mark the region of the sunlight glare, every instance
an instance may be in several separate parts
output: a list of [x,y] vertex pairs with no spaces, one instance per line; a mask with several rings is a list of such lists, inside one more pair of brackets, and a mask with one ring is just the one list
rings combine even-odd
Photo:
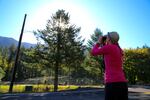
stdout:
[[[81,27],[80,36],[81,36],[86,40],[90,38],[90,34],[93,34],[94,31],[97,26],[96,25],[93,19],[86,9],[83,9],[85,8],[81,6],[71,2],[67,2],[55,1],[56,2],[52,2],[46,5],[39,7],[39,9],[35,12],[33,16],[29,16],[27,24],[27,26],[26,30],[34,30],[36,31],[38,29],[44,29],[46,25],[48,19],[50,19],[51,15],[56,13],[55,12],[59,9],[63,9],[67,12],[69,13],[70,17],[70,22],[71,24],[75,24],[77,27]],[[31,36],[30,40],[28,40],[30,39],[25,37],[24,40],[25,42],[27,38],[27,40],[32,41],[36,39],[31,39],[35,36]]]

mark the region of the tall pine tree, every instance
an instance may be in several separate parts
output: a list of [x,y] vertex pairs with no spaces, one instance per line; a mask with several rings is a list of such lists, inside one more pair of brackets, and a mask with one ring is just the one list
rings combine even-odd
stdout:
[[47,23],[46,28],[42,30],[38,30],[37,32],[34,32],[36,36],[44,41],[44,43],[42,46],[38,46],[40,47],[38,51],[41,57],[47,61],[48,61],[50,67],[54,68],[55,72],[54,85],[54,91],[57,91],[58,87],[58,81],[59,69],[60,69],[62,64],[68,66],[77,65],[75,64],[80,64],[81,62],[84,58],[84,52],[85,46],[83,46],[83,44],[84,40],[81,40],[81,37],[79,37],[80,27],[75,27],[77,26],[73,24],[70,24],[70,18],[69,13],[65,13],[65,10],[59,10],[54,14],[52,15],[51,19],[49,19]]

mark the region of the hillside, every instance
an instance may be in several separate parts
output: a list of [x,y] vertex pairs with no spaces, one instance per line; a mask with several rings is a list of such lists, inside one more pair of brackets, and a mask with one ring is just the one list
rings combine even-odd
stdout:
[[[18,41],[12,38],[0,36],[0,46],[4,47],[8,47],[12,45],[13,44],[17,46],[18,45]],[[27,42],[22,42],[22,46],[24,46],[26,48],[34,47],[36,44],[26,43]]]

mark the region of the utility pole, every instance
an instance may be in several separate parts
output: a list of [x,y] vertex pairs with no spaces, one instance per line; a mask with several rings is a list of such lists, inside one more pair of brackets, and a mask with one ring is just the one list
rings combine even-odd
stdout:
[[15,78],[17,68],[19,55],[21,43],[24,29],[26,18],[27,14],[25,14],[23,23],[21,32],[18,45],[17,52],[15,58],[15,63],[12,74],[11,81],[9,89],[10,94],[11,93],[13,89],[13,85],[15,80]]

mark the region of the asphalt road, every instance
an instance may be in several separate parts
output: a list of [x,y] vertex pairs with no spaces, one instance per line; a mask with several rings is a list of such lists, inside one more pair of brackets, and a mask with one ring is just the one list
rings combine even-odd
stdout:
[[[59,92],[39,93],[24,93],[8,94],[0,94],[0,100],[104,100],[104,89],[82,89],[84,90],[70,91]],[[129,100],[150,100],[150,89],[138,88],[129,88]]]

